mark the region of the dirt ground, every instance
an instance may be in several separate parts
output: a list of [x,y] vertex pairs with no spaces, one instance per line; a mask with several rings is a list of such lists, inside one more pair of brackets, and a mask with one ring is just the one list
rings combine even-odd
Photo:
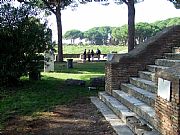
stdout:
[[5,131],[1,132],[0,135],[116,135],[116,134],[112,128],[93,104],[91,103],[89,98],[82,98],[68,105],[62,105],[58,106],[51,111],[47,112],[38,113],[33,117],[27,116],[19,117],[15,117],[11,119],[7,123],[5,130]]

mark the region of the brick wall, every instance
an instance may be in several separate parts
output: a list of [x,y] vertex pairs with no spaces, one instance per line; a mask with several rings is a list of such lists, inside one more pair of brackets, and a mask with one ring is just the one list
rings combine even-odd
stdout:
[[162,98],[159,96],[156,97],[155,105],[156,117],[157,122],[156,124],[156,128],[164,135],[180,135],[180,64],[166,70],[161,71],[157,73],[157,77],[167,80],[171,82],[170,93],[171,93],[170,97],[170,101],[166,101],[168,100]]
[[180,25],[179,25],[177,26],[170,27],[157,34],[155,37],[153,37],[144,43],[139,45],[129,53],[122,55],[114,54],[112,60],[107,62],[105,66],[105,82],[106,80],[105,89],[106,91],[111,94],[112,90],[120,88],[120,84],[124,82],[128,82],[130,76],[137,76],[139,70],[144,70],[148,64],[154,64],[156,58],[161,58],[164,52],[171,52],[173,47],[178,45],[178,43],[180,47]]
[[[167,52],[171,52],[173,47],[180,46],[180,26],[174,26],[168,28],[146,42],[140,45],[133,50],[127,54],[119,55],[114,55],[111,61],[107,62],[105,68],[106,73],[105,77],[106,81],[105,88],[107,92],[111,94],[112,90],[120,88],[120,84],[124,82],[128,82],[130,76],[137,76],[139,70],[144,70],[148,64],[154,64],[156,58],[162,58],[163,53]],[[180,64],[166,70],[156,72],[156,81],[158,77],[171,81],[171,91],[170,102],[164,99],[159,96],[156,97],[155,105],[156,117],[156,121],[154,125],[158,131],[164,135],[180,135]]]

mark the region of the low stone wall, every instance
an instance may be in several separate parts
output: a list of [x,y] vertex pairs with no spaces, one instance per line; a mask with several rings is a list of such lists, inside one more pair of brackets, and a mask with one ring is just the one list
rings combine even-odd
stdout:
[[[63,58],[79,58],[80,56],[80,54],[63,54]],[[57,53],[56,52],[55,57],[57,57]]]
[[99,89],[101,87],[103,87],[104,89],[105,83],[105,78],[103,77],[97,77],[95,78],[90,78],[89,88],[90,87],[96,87],[94,88]]
[[[63,54],[63,58],[78,58],[83,59],[83,54]],[[106,57],[108,55],[106,54],[101,54],[100,59],[101,57],[101,59]],[[55,62],[57,59],[57,53],[53,54],[55,55]],[[97,55],[95,53],[94,58],[97,58]]]
[[[100,57],[100,59],[104,59],[107,55],[108,54],[101,54]],[[78,58],[83,59],[84,58],[83,54],[80,54],[80,57]],[[96,54],[94,54],[94,58],[98,58],[98,55]],[[88,58],[88,55],[86,55],[86,58]]]
[[129,77],[132,76],[137,76],[139,70],[144,70],[148,64],[154,64],[156,58],[161,58],[164,52],[171,52],[172,48],[177,45],[179,44],[180,46],[180,25],[179,25],[177,26],[170,27],[157,34],[157,35],[144,43],[139,45],[129,53],[121,55],[117,54],[114,54],[108,62],[106,63],[105,68],[105,82],[106,80],[105,89],[106,91],[111,94],[112,90],[115,89],[119,89],[121,84],[121,83],[129,81]]

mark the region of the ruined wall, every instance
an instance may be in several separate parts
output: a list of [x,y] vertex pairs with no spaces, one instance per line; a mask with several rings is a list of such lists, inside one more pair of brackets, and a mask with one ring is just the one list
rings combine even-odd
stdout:
[[[157,73],[157,77],[160,78],[167,80],[171,82],[170,89],[170,101],[169,101],[165,99],[160,96],[157,96],[156,99],[155,103],[156,119],[157,120],[156,127],[163,135],[180,135],[180,64],[177,65],[171,68],[164,70],[161,71]],[[165,93],[167,92],[165,91],[164,91]]]
[[139,45],[134,49],[130,52],[122,55],[114,54],[111,60],[106,63],[105,68],[105,82],[106,80],[105,89],[106,91],[111,94],[112,90],[120,88],[120,84],[123,82],[128,82],[130,76],[137,76],[139,70],[144,70],[148,64],[154,64],[156,58],[161,58],[164,52],[171,52],[173,47],[179,45],[180,47],[180,25],[179,25],[177,26],[170,27],[157,34],[155,37],[153,37],[144,43]]

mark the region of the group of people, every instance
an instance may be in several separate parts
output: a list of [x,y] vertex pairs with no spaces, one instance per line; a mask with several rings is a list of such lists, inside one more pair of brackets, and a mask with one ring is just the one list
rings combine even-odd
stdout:
[[[83,59],[84,63],[86,60],[86,57],[90,63],[91,60],[94,61],[94,56],[95,54],[93,50],[94,49],[86,51],[86,50],[85,48],[83,55]],[[101,51],[97,48],[96,54],[99,62],[100,58]]]

